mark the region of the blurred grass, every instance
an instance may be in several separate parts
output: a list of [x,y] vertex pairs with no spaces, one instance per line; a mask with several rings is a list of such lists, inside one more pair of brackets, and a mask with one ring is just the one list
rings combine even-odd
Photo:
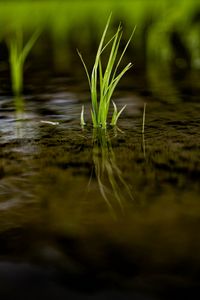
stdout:
[[137,29],[134,38],[133,45],[129,53],[133,61],[137,61],[137,66],[139,66],[144,70],[148,64],[157,63],[164,65],[172,63],[175,67],[182,68],[200,68],[200,3],[196,0],[153,0],[117,1],[112,0],[102,1],[82,1],[78,0],[70,1],[55,1],[4,1],[0,3],[0,39],[5,39],[17,28],[21,27],[27,35],[31,34],[36,28],[40,27],[44,29],[43,37],[37,42],[41,44],[37,51],[41,54],[44,50],[43,56],[47,55],[51,56],[52,63],[57,70],[63,72],[72,68],[76,48],[84,49],[88,55],[96,51],[96,46],[98,43],[107,19],[111,11],[113,12],[113,25],[117,24],[120,19],[125,27],[124,39],[126,40],[134,26],[137,25]]

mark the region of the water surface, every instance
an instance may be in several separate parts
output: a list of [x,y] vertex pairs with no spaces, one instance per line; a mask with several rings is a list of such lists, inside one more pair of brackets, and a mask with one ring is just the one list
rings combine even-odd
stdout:
[[[155,84],[147,88],[142,80],[135,90],[129,80],[115,96],[115,101],[119,107],[127,103],[127,107],[118,124],[119,128],[110,128],[106,131],[92,129],[88,112],[86,115],[87,125],[83,130],[79,124],[81,105],[85,103],[85,111],[89,112],[89,95],[84,85],[65,79],[53,80],[46,86],[19,99],[6,95],[0,98],[0,278],[1,284],[0,293],[1,299],[14,299],[14,294],[22,299],[35,299],[38,295],[52,299],[80,298],[85,299],[168,299],[176,298],[189,299],[199,291],[200,244],[199,240],[200,210],[199,193],[200,156],[199,145],[200,140],[199,95],[198,83],[194,89],[189,81],[176,82],[175,88],[163,90],[163,85]],[[145,134],[141,135],[143,104],[147,103]]]

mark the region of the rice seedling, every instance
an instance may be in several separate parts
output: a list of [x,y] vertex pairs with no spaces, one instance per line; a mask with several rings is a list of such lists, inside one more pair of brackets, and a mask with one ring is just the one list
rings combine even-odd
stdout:
[[[116,32],[106,44],[105,41],[106,35],[108,30],[111,18],[111,15],[110,15],[107,22],[100,41],[92,71],[90,76],[86,65],[80,52],[77,50],[80,58],[84,67],[87,77],[89,85],[90,90],[92,107],[91,110],[92,123],[94,128],[100,127],[106,130],[110,105],[113,94],[120,80],[128,70],[132,67],[132,63],[127,64],[119,73],[117,72],[120,64],[134,33],[135,29],[133,31],[130,37],[123,50],[121,55],[117,61],[117,59],[120,43],[122,36],[122,27],[120,24]],[[119,117],[126,106],[125,104],[118,112],[116,104],[112,101],[114,109],[111,120],[110,125],[115,126],[117,123]],[[103,71],[101,60],[102,62],[102,55],[106,48],[112,43],[107,65]],[[81,125],[84,126],[85,125],[84,116],[84,107],[82,107],[81,118]]]
[[12,86],[13,93],[16,95],[20,95],[22,93],[23,87],[23,74],[24,64],[26,59],[28,55],[35,43],[40,33],[40,31],[39,30],[35,31],[25,45],[23,45],[23,34],[21,30],[18,30],[15,37],[11,38],[8,43],[8,44],[10,55],[9,59],[10,59],[11,74]]

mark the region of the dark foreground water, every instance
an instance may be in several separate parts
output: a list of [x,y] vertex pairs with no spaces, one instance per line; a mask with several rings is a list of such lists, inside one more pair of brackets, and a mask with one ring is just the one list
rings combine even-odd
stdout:
[[[116,95],[116,103],[120,106],[127,102],[127,107],[119,123],[119,129],[93,131],[91,125],[82,130],[79,125],[81,105],[85,103],[85,110],[89,112],[88,94],[67,79],[51,81],[48,86],[34,96],[26,96],[22,99],[14,99],[6,95],[0,97],[0,293],[0,299],[134,299],[138,300],[155,299],[198,299],[200,295],[200,240],[199,236],[200,224],[200,187],[199,183],[200,165],[200,114],[199,89],[191,89],[184,81],[178,91],[164,90],[157,85],[154,90],[144,90],[144,86],[135,91],[127,87]],[[141,134],[143,102],[147,102],[145,134]]]

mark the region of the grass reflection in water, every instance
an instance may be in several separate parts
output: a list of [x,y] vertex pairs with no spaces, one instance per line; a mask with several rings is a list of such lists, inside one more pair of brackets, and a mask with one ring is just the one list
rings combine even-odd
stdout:
[[112,135],[115,137],[117,133],[117,128],[113,129],[112,132],[106,130],[98,129],[93,129],[93,150],[92,155],[94,166],[94,171],[96,179],[98,184],[99,190],[114,218],[116,218],[118,211],[120,214],[124,214],[124,207],[125,201],[129,200],[134,201],[131,189],[126,181],[123,177],[122,171],[119,169],[112,146],[111,137],[111,133],[115,135]]

